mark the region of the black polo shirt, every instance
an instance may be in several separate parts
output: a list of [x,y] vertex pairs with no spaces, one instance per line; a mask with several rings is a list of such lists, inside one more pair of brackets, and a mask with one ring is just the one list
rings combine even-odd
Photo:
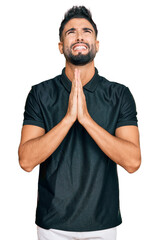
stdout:
[[[51,228],[69,231],[92,231],[106,229],[114,227],[122,223],[120,211],[117,166],[98,146],[85,129],[77,120],[72,126],[62,142],[49,158],[40,165],[38,188],[38,197],[36,213],[36,224],[41,227],[47,229]],[[83,88],[86,99],[88,111],[94,121],[114,136],[116,128],[128,125],[133,125],[137,126],[136,107],[132,94],[126,86],[118,83],[108,81],[106,78],[99,76],[97,69],[95,67],[95,73],[93,77]],[[27,97],[25,108],[23,125],[34,125],[44,128],[47,133],[50,130],[62,120],[66,114],[68,106],[69,97],[72,83],[65,74],[65,67],[61,75],[33,86]]]

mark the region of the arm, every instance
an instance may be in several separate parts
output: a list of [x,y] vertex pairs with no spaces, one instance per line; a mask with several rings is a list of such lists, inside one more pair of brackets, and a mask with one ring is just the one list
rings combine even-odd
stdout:
[[[21,139],[18,151],[19,159],[20,166],[26,171],[31,172],[34,167],[43,162],[56,150],[65,137],[75,121],[76,121],[77,117],[77,83],[75,79],[74,79],[71,90],[69,98],[68,107],[67,112],[64,118],[53,128],[48,132],[45,135],[45,131],[44,128],[36,126],[30,125],[24,125],[22,129]],[[39,107],[38,106],[34,100],[34,97],[32,101],[32,99],[30,100],[31,104],[31,109],[36,106],[37,109]],[[34,116],[36,108],[34,111],[31,111],[31,116]]]
[[89,114],[85,120],[82,124],[90,135],[94,140],[103,152],[112,160],[116,163],[123,167],[125,169],[130,173],[132,173],[136,171],[140,166],[141,162],[141,157],[139,141],[139,132],[137,127],[135,126],[125,126],[117,128],[114,136],[109,133],[95,122],[91,117]]
[[26,171],[29,172],[36,166],[46,160],[57,148],[63,140],[66,135],[71,127],[73,123],[68,117],[64,117],[58,124],[47,133],[45,135],[45,131],[43,128],[31,125],[24,125],[22,129],[21,140],[18,151],[19,159],[20,166]]
[[[124,168],[130,173],[134,172],[140,167],[141,161],[141,157],[139,141],[139,134],[137,126],[124,126],[116,128],[115,136],[111,135],[111,134],[96,123],[91,117],[89,113],[87,108],[86,99],[83,91],[82,84],[80,79],[80,75],[78,73],[77,77],[78,81],[78,120],[83,127],[84,127],[100,148],[110,159]],[[129,108],[134,108],[133,104],[133,100],[130,94],[125,96],[126,108],[131,117],[131,119],[133,115]],[[125,114],[125,109],[123,110],[124,114]]]

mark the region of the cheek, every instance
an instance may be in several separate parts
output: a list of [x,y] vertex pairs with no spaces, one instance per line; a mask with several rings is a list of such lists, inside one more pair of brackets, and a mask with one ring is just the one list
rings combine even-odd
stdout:
[[69,47],[65,45],[63,47],[63,51],[64,55],[66,55],[70,54],[71,51]]
[[67,50],[71,49],[71,45],[72,43],[71,42],[67,40],[68,41],[65,40],[63,44],[63,48],[66,50]]
[[63,51],[66,51],[68,48],[67,42],[64,42],[63,45]]
[[91,51],[96,52],[97,51],[96,44],[92,43],[91,46]]

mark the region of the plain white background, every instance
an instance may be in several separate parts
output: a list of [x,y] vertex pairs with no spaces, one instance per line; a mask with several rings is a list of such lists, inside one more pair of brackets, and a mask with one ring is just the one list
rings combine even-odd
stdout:
[[19,167],[17,154],[20,138],[25,100],[32,85],[51,78],[61,73],[61,71],[65,64],[64,57],[58,52],[58,30],[65,12],[74,5],[84,5],[91,10],[99,31],[100,50],[96,56],[95,63],[100,75],[105,76],[108,80],[122,83],[129,87],[136,101],[142,153],[142,166],[135,174],[129,174],[119,166],[120,200],[123,223],[118,228],[118,240],[159,239],[158,226],[159,206],[159,196],[158,192],[159,178],[158,174],[159,162],[158,146],[159,126],[159,115],[158,111],[159,97],[158,85],[159,77],[159,37],[158,33],[159,15],[158,0],[121,0],[97,1],[89,0],[85,1],[69,0],[65,1],[41,0],[7,0],[0,3],[0,76],[0,114],[1,128],[0,132],[1,146],[0,197],[0,232],[4,240],[14,239],[19,240],[36,240],[35,210],[36,206],[38,174],[38,166],[30,173],[26,173]]

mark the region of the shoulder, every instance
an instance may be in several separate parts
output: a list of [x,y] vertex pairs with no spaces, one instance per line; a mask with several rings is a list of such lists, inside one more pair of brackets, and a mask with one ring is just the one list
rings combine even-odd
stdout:
[[38,90],[42,89],[51,88],[58,83],[59,79],[61,75],[58,75],[53,78],[45,80],[32,86],[33,88]]
[[33,94],[38,95],[47,95],[49,93],[55,92],[59,85],[60,80],[60,76],[62,75],[57,75],[56,77],[46,80],[43,81],[39,83],[32,85],[32,89],[31,90]]
[[99,84],[101,89],[103,89],[106,93],[110,95],[114,95],[114,94],[119,97],[119,96],[123,95],[126,90],[127,92],[128,87],[121,83],[113,81],[111,81],[106,78],[102,76],[99,76],[100,78]]

